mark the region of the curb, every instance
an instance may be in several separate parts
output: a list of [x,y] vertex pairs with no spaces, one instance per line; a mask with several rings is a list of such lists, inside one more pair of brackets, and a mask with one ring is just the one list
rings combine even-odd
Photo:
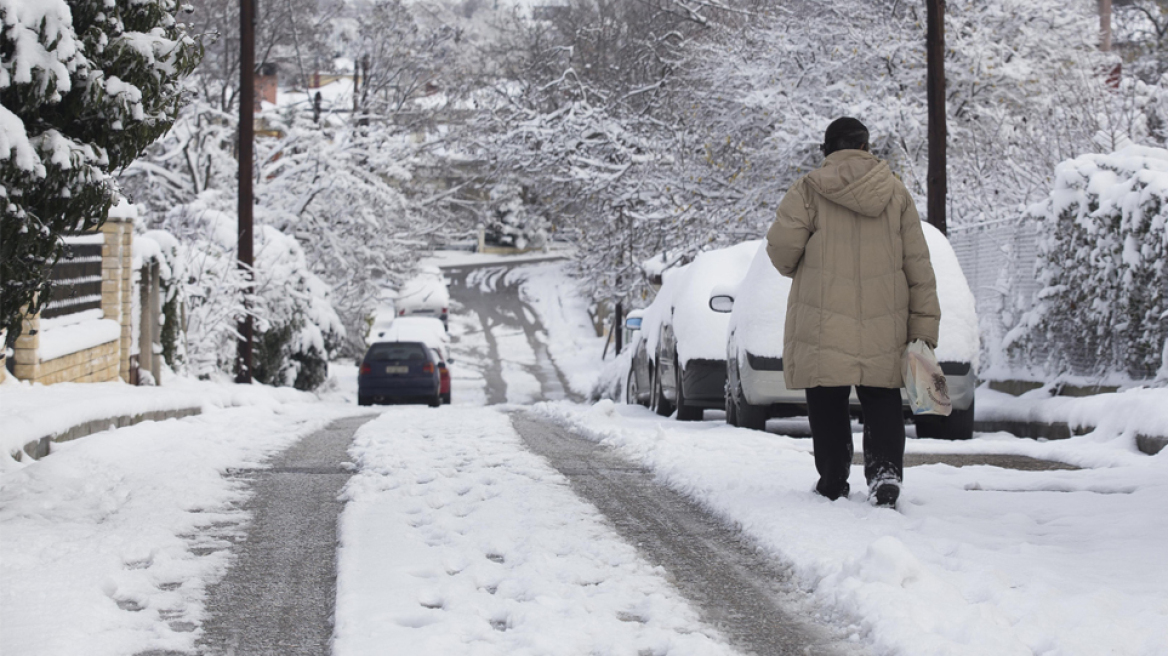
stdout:
[[[1021,438],[1057,440],[1090,433],[1095,430],[1095,426],[1079,425],[1072,427],[1067,422],[1040,422],[1020,420],[974,420],[974,430],[980,432],[1006,432]],[[1135,439],[1137,448],[1146,455],[1156,455],[1168,446],[1168,437],[1137,434]]]
[[39,459],[51,453],[51,444],[55,442],[65,442],[107,430],[129,426],[148,421],[160,421],[202,414],[202,407],[188,407],[175,409],[151,411],[129,415],[122,415],[88,421],[74,426],[62,432],[42,437],[26,443],[22,450],[15,451],[11,454],[18,462],[26,456],[33,459]]

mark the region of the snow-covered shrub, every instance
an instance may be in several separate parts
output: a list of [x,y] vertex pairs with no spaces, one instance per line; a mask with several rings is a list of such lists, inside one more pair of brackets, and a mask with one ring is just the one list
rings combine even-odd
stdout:
[[485,227],[487,240],[493,244],[521,249],[534,248],[542,248],[547,245],[549,223],[537,214],[529,212],[524,200],[522,187],[513,183],[505,182],[497,185],[490,191],[490,215]]
[[237,217],[225,211],[217,194],[207,193],[194,203],[181,206],[169,213],[162,223],[175,238],[174,278],[182,282],[186,306],[187,362],[190,373],[203,377],[233,371],[239,318],[250,312],[255,322],[254,378],[260,382],[310,389],[324,381],[328,361],[346,332],[331,304],[329,287],[310,271],[299,242],[270,226],[255,227],[255,270],[254,292],[247,308],[243,303],[249,282],[236,263]]
[[1047,367],[1048,373],[1089,375],[1098,377],[1125,376],[1138,380],[1152,379],[1162,366],[1168,335],[1168,149],[1130,146],[1110,155],[1089,154],[1064,162],[1056,168],[1054,188],[1048,199],[1027,209],[1027,218],[1039,221],[1038,277],[1043,286],[1036,305],[1005,341]]

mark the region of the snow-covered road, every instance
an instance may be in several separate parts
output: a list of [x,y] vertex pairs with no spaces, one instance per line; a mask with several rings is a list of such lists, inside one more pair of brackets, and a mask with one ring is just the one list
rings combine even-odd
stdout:
[[[820,629],[780,644],[811,653],[1002,655],[1164,656],[1168,649],[1168,576],[1162,552],[1168,541],[1168,457],[1138,454],[1127,436],[1108,429],[1058,442],[1022,441],[1004,434],[980,434],[965,444],[911,439],[902,512],[871,508],[861,497],[830,503],[810,493],[814,475],[809,440],[788,435],[791,422],[772,422],[768,434],[727,427],[720,419],[683,424],[632,406],[572,402],[586,396],[603,347],[560,262],[486,267],[453,270],[454,405],[440,408],[386,407],[323,467],[341,484],[347,471],[338,535],[335,627],[330,650],[338,654],[731,654],[759,648],[745,624],[719,619],[716,594],[694,590],[683,569],[660,556],[664,547],[621,527],[621,496],[589,497],[573,467],[536,455],[511,422],[517,406],[598,445],[580,451],[627,464],[621,474],[643,489],[671,493],[721,527],[700,537],[694,524],[663,516],[675,546],[724,531],[766,561],[755,583],[780,582],[787,610]],[[337,418],[355,415],[355,368],[339,365],[322,397],[265,388],[203,390],[205,415],[114,430],[56,446],[51,457],[30,465],[10,463],[0,479],[0,653],[34,656],[224,653],[234,647],[209,640],[222,613],[208,593],[231,567],[247,560],[241,540],[260,537],[258,470]],[[1074,463],[1081,470],[1015,471],[1018,456]],[[22,389],[2,392],[49,402],[61,394]],[[306,639],[320,652],[330,651],[318,638]],[[42,413],[17,414],[35,423]]]

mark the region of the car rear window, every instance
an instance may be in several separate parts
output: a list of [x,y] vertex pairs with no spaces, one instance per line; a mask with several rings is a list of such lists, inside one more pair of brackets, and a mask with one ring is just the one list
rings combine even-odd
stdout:
[[380,343],[371,346],[365,357],[365,362],[384,361],[427,360],[426,347],[418,343]]

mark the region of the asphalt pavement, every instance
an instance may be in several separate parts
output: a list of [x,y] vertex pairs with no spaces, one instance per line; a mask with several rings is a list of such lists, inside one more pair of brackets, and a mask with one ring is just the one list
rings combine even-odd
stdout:
[[550,421],[528,413],[514,413],[511,422],[528,447],[568,478],[575,493],[602,512],[626,542],[633,544],[648,562],[663,569],[674,586],[694,605],[706,623],[718,629],[740,652],[762,656],[818,656],[864,654],[862,647],[848,641],[839,629],[814,621],[807,596],[796,589],[786,568],[758,551],[751,541],[678,493],[656,482],[652,473],[618,456],[612,449],[572,433]]
[[294,444],[264,468],[233,471],[229,474],[250,486],[253,495],[245,508],[253,515],[245,537],[233,546],[234,563],[223,580],[208,588],[208,617],[198,653],[219,656],[322,656],[329,655],[335,599],[337,520],[343,505],[337,497],[352,473],[342,465],[348,461],[347,449],[356,430],[373,416],[344,418]]

